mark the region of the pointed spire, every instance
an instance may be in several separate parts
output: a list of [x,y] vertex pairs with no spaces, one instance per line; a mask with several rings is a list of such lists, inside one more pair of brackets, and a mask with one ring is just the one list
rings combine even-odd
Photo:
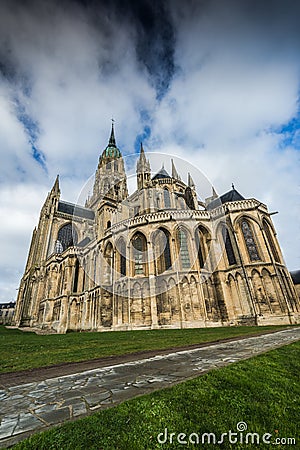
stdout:
[[114,119],[112,119],[112,126],[111,133],[109,141],[109,144],[107,144],[111,147],[116,147],[116,144],[114,132]]
[[173,178],[178,180],[179,178],[179,176],[174,163],[173,159],[171,159],[172,174],[172,178]]
[[149,160],[147,160],[144,150],[142,142],[140,144],[140,155],[137,162],[137,173],[150,173],[151,172]]
[[57,175],[56,179],[53,186],[51,190],[51,194],[52,193],[58,194],[60,192],[59,183],[59,175]]
[[235,188],[234,184],[232,182],[232,190],[236,189]]
[[194,189],[195,188],[195,184],[189,172],[188,174],[188,185],[189,187]]
[[218,198],[218,194],[217,193],[215,190],[214,186],[212,186],[212,197],[214,198]]
[[142,141],[140,144],[140,158],[139,158],[142,163],[146,163],[147,162],[146,159],[145,153],[144,151]]

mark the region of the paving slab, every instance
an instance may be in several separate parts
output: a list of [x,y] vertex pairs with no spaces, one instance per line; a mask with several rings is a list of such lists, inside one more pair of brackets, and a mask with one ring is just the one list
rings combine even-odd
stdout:
[[107,366],[85,371],[5,388],[0,390],[0,448],[5,448],[34,433],[66,421],[85,416],[99,410],[116,405],[128,399],[138,396],[194,378],[212,369],[222,367],[284,345],[300,340],[300,327],[295,327],[277,332],[253,337],[245,337],[233,341],[199,347],[187,350],[175,351],[164,354],[118,364],[111,364]]

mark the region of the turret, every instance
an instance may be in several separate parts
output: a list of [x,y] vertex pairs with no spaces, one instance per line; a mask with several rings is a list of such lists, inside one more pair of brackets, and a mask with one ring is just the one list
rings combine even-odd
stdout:
[[188,175],[188,185],[191,189],[195,190],[195,184],[189,172]]
[[142,143],[141,142],[140,150],[140,154],[139,158],[137,162],[137,167],[136,171],[137,175],[137,185],[138,189],[140,189],[145,188],[151,177],[151,172],[149,160],[147,160],[145,154]]
[[181,181],[181,179],[176,169],[173,159],[171,159],[172,173],[172,178],[173,178],[177,180]]

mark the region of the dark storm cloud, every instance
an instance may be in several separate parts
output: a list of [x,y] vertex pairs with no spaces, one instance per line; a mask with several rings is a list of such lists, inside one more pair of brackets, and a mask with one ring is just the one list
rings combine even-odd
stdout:
[[164,2],[153,2],[144,0],[143,2],[136,2],[132,11],[137,31],[137,43],[136,48],[138,58],[145,66],[157,90],[157,97],[161,98],[168,88],[173,76],[175,68],[174,63],[175,35],[175,31],[171,22],[169,9]]
[[[116,33],[116,28],[120,22],[128,27],[131,35],[135,42],[136,56],[141,65],[141,69],[145,68],[157,93],[157,98],[161,98],[167,90],[172,79],[175,69],[174,61],[175,39],[175,31],[172,24],[170,6],[168,2],[164,1],[138,0],[127,2],[120,0],[110,0],[104,3],[91,0],[92,1],[77,1],[90,15],[94,24],[99,27],[105,26],[112,39]],[[102,66],[101,69],[108,73],[112,70],[111,61],[107,60]]]

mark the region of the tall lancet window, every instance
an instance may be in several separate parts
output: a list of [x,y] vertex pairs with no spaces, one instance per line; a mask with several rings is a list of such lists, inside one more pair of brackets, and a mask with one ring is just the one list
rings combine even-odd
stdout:
[[233,265],[236,264],[236,259],[235,254],[233,248],[232,242],[230,237],[229,232],[225,226],[223,226],[222,231],[222,236],[225,247],[225,249],[229,265]]
[[169,190],[166,188],[164,188],[164,205],[166,209],[172,208],[171,207],[171,203]]
[[244,219],[241,224],[241,227],[244,238],[248,252],[251,261],[259,261],[260,259],[257,247],[253,234],[252,229],[250,225],[247,220]]
[[180,256],[181,266],[183,269],[186,268],[190,268],[190,258],[188,244],[188,238],[186,230],[182,228],[180,228],[177,233],[178,235],[179,252]]
[[154,246],[154,253],[156,266],[157,270],[157,274],[161,274],[167,270],[172,266],[171,260],[170,243],[170,237],[168,231],[163,229],[158,229],[155,233],[153,242]]
[[121,238],[118,243],[117,245],[119,256],[119,271],[121,275],[126,276],[126,246],[125,241]]
[[133,251],[134,271],[134,275],[143,274],[145,274],[146,255],[147,243],[145,238],[141,233],[137,233],[133,238],[132,241]]
[[73,288],[73,292],[76,293],[77,293],[78,287],[79,269],[79,262],[78,258],[76,258],[75,269],[74,273]]

